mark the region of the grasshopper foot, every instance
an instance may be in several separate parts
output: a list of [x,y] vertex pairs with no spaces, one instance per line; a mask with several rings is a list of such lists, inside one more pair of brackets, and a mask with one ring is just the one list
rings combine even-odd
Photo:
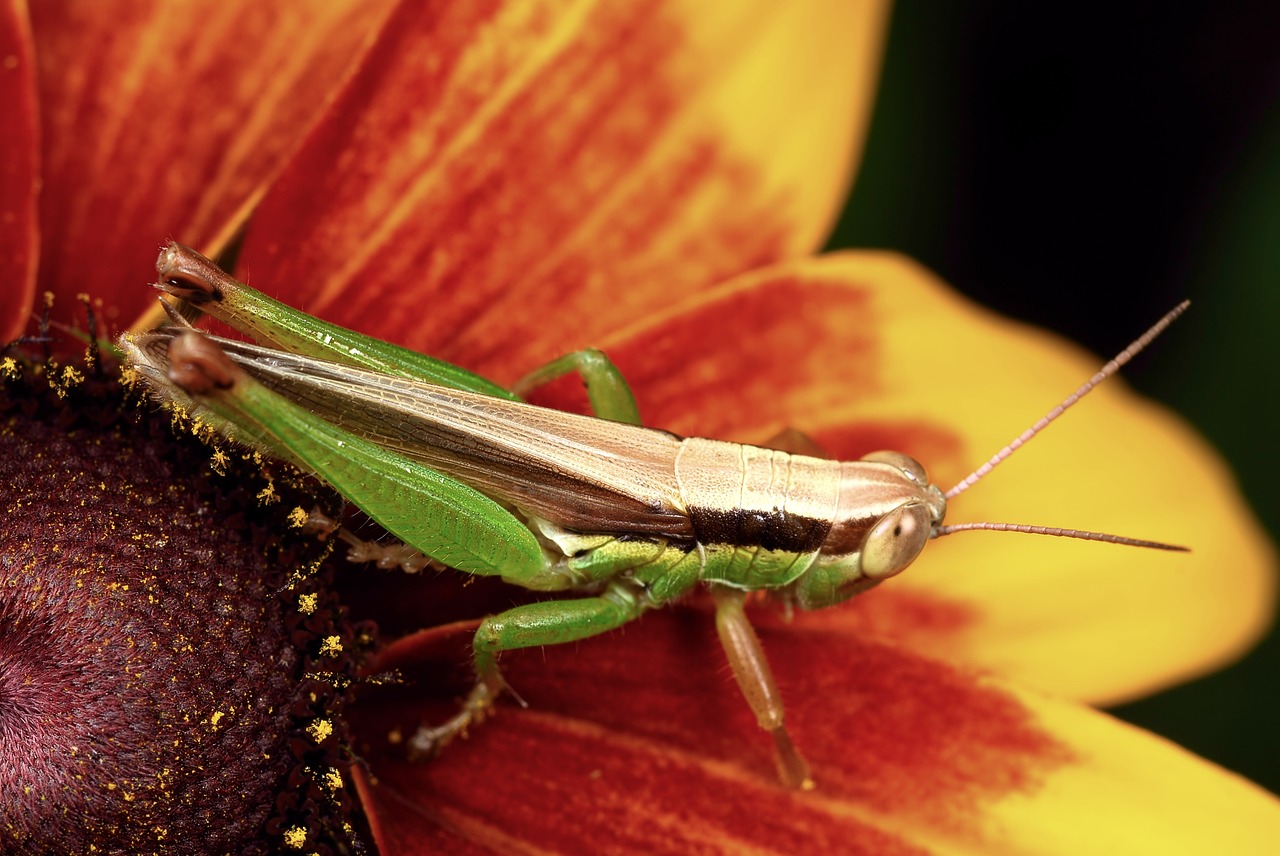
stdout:
[[795,746],[785,728],[780,726],[770,732],[775,740],[776,755],[779,777],[785,787],[796,790],[813,790],[816,786],[807,763]]
[[499,677],[495,679],[481,679],[472,689],[457,714],[438,726],[421,725],[408,743],[408,753],[411,760],[425,760],[436,756],[456,737],[465,737],[468,727],[483,721],[492,714],[496,700],[506,683]]

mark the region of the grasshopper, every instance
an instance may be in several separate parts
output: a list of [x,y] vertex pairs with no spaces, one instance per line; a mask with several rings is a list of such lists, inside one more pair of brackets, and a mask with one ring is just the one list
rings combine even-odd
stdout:
[[[805,610],[834,606],[906,569],[931,539],[972,528],[1027,532],[1173,550],[1186,548],[1107,534],[1007,523],[943,524],[948,500],[964,491],[1144,347],[1187,307],[1176,307],[1056,408],[946,493],[930,482],[922,465],[902,453],[881,450],[847,463],[717,440],[681,437],[641,425],[626,381],[602,352],[589,350],[558,359],[509,390],[456,366],[323,322],[255,292],[191,249],[172,243],[159,255],[157,284],[173,324],[119,341],[128,361],[158,394],[197,414],[221,433],[314,472],[407,546],[444,566],[567,597],[524,605],[484,618],[473,638],[476,683],[455,717],[440,725],[419,727],[410,751],[430,755],[487,714],[506,685],[497,663],[505,650],[570,642],[603,633],[706,584],[714,598],[719,635],[740,689],[762,728],[772,734],[781,781],[790,788],[813,788],[808,765],[786,731],[782,702],[760,643],[742,608],[748,592],[765,590]],[[585,379],[594,417],[540,408],[521,399],[527,389],[576,371]],[[255,339],[258,345],[198,333],[185,320],[202,311]]]

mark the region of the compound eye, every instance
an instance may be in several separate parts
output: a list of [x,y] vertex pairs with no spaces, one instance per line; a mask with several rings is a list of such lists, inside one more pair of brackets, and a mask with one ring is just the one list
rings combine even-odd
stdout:
[[861,460],[865,462],[884,463],[895,467],[901,471],[917,484],[928,485],[928,478],[925,470],[921,464],[909,456],[895,451],[876,451],[862,457]]
[[928,508],[921,503],[909,503],[898,507],[879,520],[868,535],[863,546],[860,562],[861,571],[868,578],[879,581],[897,574],[913,562],[923,549],[931,534],[932,522]]

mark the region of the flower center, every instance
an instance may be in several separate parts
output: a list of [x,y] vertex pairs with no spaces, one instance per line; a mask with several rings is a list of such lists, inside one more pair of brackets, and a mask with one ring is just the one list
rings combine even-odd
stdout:
[[306,853],[350,837],[341,704],[361,644],[337,602],[313,579],[280,594],[288,576],[316,557],[319,547],[305,538],[281,539],[286,502],[264,507],[256,486],[236,472],[220,477],[210,471],[208,449],[172,436],[163,417],[122,406],[114,378],[89,379],[59,399],[30,371],[0,388],[0,802],[0,852],[91,851],[257,852],[296,847]]

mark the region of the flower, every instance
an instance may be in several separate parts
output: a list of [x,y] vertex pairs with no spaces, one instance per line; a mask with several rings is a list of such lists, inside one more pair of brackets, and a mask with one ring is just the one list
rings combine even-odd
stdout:
[[[194,437],[175,438],[165,418],[149,418],[122,403],[118,379],[94,368],[49,385],[12,362],[0,394],[0,501],[5,521],[0,546],[0,848],[7,852],[92,852],[94,848],[127,851],[272,852],[268,844],[293,834],[321,853],[328,842],[349,840],[354,801],[341,786],[346,733],[341,715],[369,633],[352,625],[334,594],[313,575],[284,592],[287,575],[320,560],[321,547],[284,524],[285,502],[263,503],[261,490],[288,499],[289,486],[256,480],[253,469],[228,458],[221,478],[207,467],[208,453]],[[234,813],[227,810],[228,793],[242,802]]]
[[[1044,409],[1044,389],[1068,391],[1095,368],[1090,357],[968,305],[913,263],[889,254],[849,253],[806,259],[826,231],[867,116],[885,13],[880,4],[761,4],[747,15],[678,1],[628,10],[612,4],[329,4],[296,10],[213,2],[140,8],[47,3],[4,7],[0,81],[8,121],[0,209],[14,213],[0,261],[20,295],[5,306],[8,338],[24,330],[36,293],[93,293],[114,325],[126,326],[151,298],[139,284],[164,237],[215,250],[245,229],[238,268],[257,284],[319,316],[435,354],[507,383],[550,357],[586,345],[605,347],[632,382],[647,422],[679,432],[755,442],[797,425],[840,458],[893,447],[924,461],[938,483],[952,484]],[[1246,647],[1270,619],[1274,555],[1220,464],[1178,419],[1112,384],[989,481],[954,502],[951,519],[1022,518],[1192,542],[1190,558],[1009,536],[963,536],[932,544],[910,573],[844,607],[783,622],[766,610],[755,616],[786,700],[791,731],[814,767],[818,790],[798,795],[776,787],[766,743],[729,682],[702,603],[652,613],[621,634],[504,658],[507,676],[523,697],[432,763],[411,765],[387,736],[443,715],[465,685],[468,621],[512,594],[447,576],[423,580],[349,573],[352,611],[376,617],[388,642],[372,669],[401,667],[414,684],[365,694],[352,722],[365,765],[353,770],[378,846],[386,853],[478,845],[566,850],[853,849],[867,852],[1032,847],[1076,852],[1101,839],[1151,850],[1260,849],[1280,820],[1273,798],[1172,747],[1084,708],[1022,687],[1088,703],[1123,699],[1211,669]]]

